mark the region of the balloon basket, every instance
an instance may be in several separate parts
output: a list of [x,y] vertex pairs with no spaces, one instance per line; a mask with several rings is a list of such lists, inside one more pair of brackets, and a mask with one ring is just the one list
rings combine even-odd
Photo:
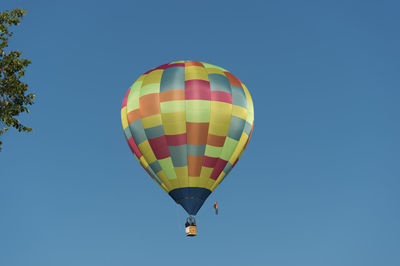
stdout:
[[185,229],[186,233],[186,236],[188,236],[192,237],[197,235],[197,229],[195,225],[189,225],[191,226],[187,226]]

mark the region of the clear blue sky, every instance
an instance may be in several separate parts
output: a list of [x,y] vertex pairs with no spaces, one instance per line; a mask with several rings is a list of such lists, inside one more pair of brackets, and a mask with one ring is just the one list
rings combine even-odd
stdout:
[[[15,36],[10,45],[23,51],[25,57],[33,60],[25,79],[37,96],[31,114],[21,117],[36,132],[22,135],[11,131],[3,137],[4,145],[0,157],[0,266],[107,266],[188,265],[355,266],[400,266],[400,122],[400,64],[399,1],[393,1],[134,1],[33,1],[7,0],[0,3],[0,10],[22,7],[29,10],[21,25],[14,29]],[[133,157],[125,141],[120,121],[120,105],[126,91],[139,75],[151,68],[172,61],[185,59],[208,62],[228,69],[245,83],[251,92],[255,106],[255,125],[252,139],[244,155],[230,175],[207,201],[197,216],[199,237],[189,239],[184,236],[184,211],[149,178]],[[221,215],[215,217],[212,207],[213,200],[218,200]]]

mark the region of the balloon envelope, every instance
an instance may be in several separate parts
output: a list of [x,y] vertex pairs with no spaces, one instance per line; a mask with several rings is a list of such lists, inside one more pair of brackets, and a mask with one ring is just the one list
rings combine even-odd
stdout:
[[210,194],[233,168],[245,149],[251,135],[254,119],[253,103],[249,92],[243,83],[228,71],[220,67],[202,62],[190,61],[177,61],[157,67],[143,74],[128,90],[124,98],[121,110],[121,119],[126,139],[134,155],[153,180],[191,215],[196,215],[201,206]]

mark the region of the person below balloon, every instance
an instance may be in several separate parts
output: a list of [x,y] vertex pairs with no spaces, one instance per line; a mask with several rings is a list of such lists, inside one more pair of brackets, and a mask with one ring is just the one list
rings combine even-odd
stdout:
[[218,215],[218,205],[216,200],[214,203],[215,214]]

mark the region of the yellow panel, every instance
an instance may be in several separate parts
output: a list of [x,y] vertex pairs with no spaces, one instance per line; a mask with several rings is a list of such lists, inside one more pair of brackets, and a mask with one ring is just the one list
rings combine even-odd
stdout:
[[202,166],[200,176],[202,178],[208,178],[210,177],[213,170],[213,168],[206,167]]
[[243,119],[244,120],[248,119],[247,118],[247,109],[240,106],[234,105],[232,107],[232,116],[236,116]]
[[182,187],[180,183],[179,179],[175,178],[177,179],[170,179],[169,182],[168,187],[169,191],[170,191],[174,189]]
[[148,74],[144,74],[140,76],[136,81],[136,82],[143,81],[147,75]]
[[232,105],[228,103],[213,101],[211,101],[211,112],[210,117],[209,134],[211,134],[219,136],[226,136],[228,133],[231,118],[232,112]]
[[164,132],[167,135],[171,135],[182,134],[186,133],[186,116],[185,112],[173,112],[171,113],[162,113],[161,115],[163,124]]
[[[243,148],[239,154],[237,159],[239,159],[242,155],[243,154],[245,149]],[[247,136],[246,141],[247,142],[249,137],[244,131],[245,136]]]
[[158,83],[158,85],[161,81],[161,79],[163,72],[162,68],[157,70],[155,70],[147,74],[147,77],[143,80],[142,87],[146,86],[146,85],[154,83]]
[[222,171],[216,182],[214,182],[213,186],[209,189],[212,191],[214,191],[216,188],[221,182],[225,177],[225,173],[223,172]]
[[166,176],[163,170],[160,171],[156,173],[156,174],[162,182],[167,187],[168,191],[170,186],[169,181]]
[[208,185],[208,179],[199,177],[190,177],[189,175],[189,181],[190,187],[196,187],[209,188]]
[[174,167],[176,174],[179,180],[180,187],[185,187],[189,186],[188,179],[188,167],[186,166],[182,167]]
[[139,160],[144,168],[147,168],[149,164],[147,162],[142,155]]
[[129,123],[128,124],[127,114],[126,112],[127,108],[125,105],[121,110],[121,118],[122,126],[124,130],[128,127]]
[[154,127],[162,124],[161,116],[160,114],[156,114],[154,115],[153,115],[142,118],[142,121],[143,127],[147,129],[148,128]]
[[184,111],[180,111],[182,112],[176,112],[164,113],[160,114],[162,115],[162,119],[163,125],[176,122],[176,121],[181,122],[187,123],[186,122],[186,115]]
[[167,193],[169,193],[170,190],[164,185],[166,184],[161,184],[161,188]]
[[214,68],[208,68],[206,69],[209,75],[210,74],[219,74],[225,76],[224,72],[222,70]]
[[178,178],[183,179],[188,177],[188,167],[186,166],[182,167],[174,167],[176,174]]
[[218,124],[210,123],[209,130],[209,134],[220,136],[226,136],[228,132],[229,128],[229,124]]
[[189,67],[185,67],[185,81],[190,80],[197,79],[209,81],[208,75],[206,70],[205,69],[205,68],[198,66],[187,66]]
[[236,160],[238,157],[240,153],[243,149],[245,145],[248,138],[247,134],[246,134],[243,132],[235,149],[229,160],[229,162],[233,165]]
[[210,178],[208,178],[207,183],[207,188],[211,190],[211,189],[215,183],[215,180],[214,180]]
[[232,113],[232,104],[223,102],[215,101],[211,101],[211,111],[210,118],[213,122],[222,123],[227,123],[229,126]]
[[254,108],[252,99],[250,94],[246,86],[242,83],[242,87],[244,90],[246,96],[247,104],[247,108],[248,112],[246,121],[250,123],[251,124],[253,124],[254,118]]
[[147,139],[146,141],[145,141],[138,145],[138,147],[140,151],[143,155],[147,162],[150,164],[155,161],[156,161],[156,158],[154,154],[148,141]]

